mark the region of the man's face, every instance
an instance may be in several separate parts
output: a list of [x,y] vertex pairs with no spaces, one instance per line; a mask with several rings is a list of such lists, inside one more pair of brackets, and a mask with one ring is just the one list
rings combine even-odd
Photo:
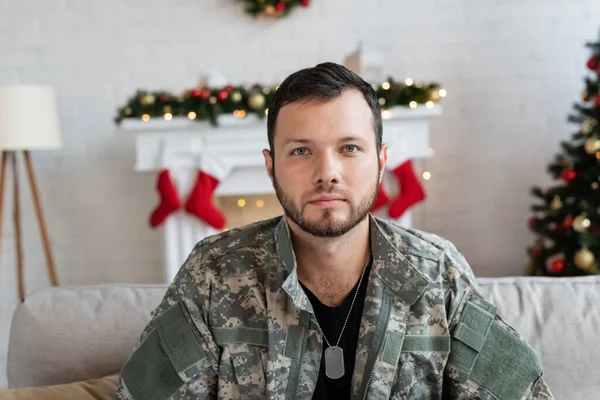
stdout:
[[372,112],[361,93],[356,90],[346,90],[340,97],[324,102],[301,102],[289,104],[281,108],[277,120],[274,142],[274,158],[268,150],[263,151],[268,172],[279,200],[287,216],[300,228],[306,232],[318,237],[335,237],[343,235],[366,218],[376,198],[378,186],[387,156],[386,145],[382,145],[378,161]]

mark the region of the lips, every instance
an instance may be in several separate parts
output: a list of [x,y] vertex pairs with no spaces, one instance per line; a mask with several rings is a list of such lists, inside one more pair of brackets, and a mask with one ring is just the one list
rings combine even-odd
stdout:
[[339,197],[329,196],[323,196],[319,197],[310,201],[311,202],[320,202],[339,201],[343,201],[344,199]]

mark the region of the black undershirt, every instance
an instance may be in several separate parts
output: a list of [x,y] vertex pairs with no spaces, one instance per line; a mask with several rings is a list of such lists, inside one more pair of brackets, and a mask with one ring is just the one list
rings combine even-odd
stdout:
[[[365,299],[369,273],[371,268],[370,262],[365,271],[361,285],[349,318],[338,346],[343,349],[344,359],[344,376],[339,379],[330,379],[325,374],[324,352],[328,345],[323,339],[323,351],[320,365],[319,374],[313,399],[317,400],[332,399],[350,399],[351,387],[351,381],[353,373],[360,325]],[[358,285],[358,281],[339,307],[330,307],[320,302],[316,296],[301,283],[300,283],[312,305],[318,322],[332,347],[336,344],[352,303]]]

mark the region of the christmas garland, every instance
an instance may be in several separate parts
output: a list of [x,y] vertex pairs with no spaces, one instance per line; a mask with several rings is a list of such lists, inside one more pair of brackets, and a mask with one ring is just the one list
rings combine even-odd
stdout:
[[308,7],[310,4],[310,0],[237,0],[244,3],[246,12],[255,16],[264,15],[271,17],[283,17],[288,15],[290,11],[298,6]]
[[[261,120],[269,113],[267,108],[273,94],[279,86],[267,86],[259,84],[252,85],[228,85],[221,88],[199,87],[189,89],[178,95],[164,91],[157,91],[139,90],[128,100],[126,104],[118,109],[114,120],[117,125],[126,119],[139,119],[146,121],[158,118],[162,118],[168,121],[176,117],[185,117],[197,121],[209,121],[213,126],[218,126],[218,115],[232,115],[239,118],[243,118],[249,115],[255,115]],[[414,108],[421,104],[431,107],[447,94],[437,83],[426,84],[408,79],[400,83],[391,78],[377,86],[376,90],[382,111],[397,106],[406,106]]]

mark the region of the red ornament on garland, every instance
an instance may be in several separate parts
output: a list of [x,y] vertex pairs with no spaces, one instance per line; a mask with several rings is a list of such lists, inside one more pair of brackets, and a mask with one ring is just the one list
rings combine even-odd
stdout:
[[596,95],[594,99],[594,107],[599,108],[600,108],[600,93]]
[[278,2],[275,6],[276,11],[281,12],[285,11],[286,7],[286,5],[282,2]]
[[557,259],[553,261],[552,261],[550,265],[550,272],[557,274],[559,274],[563,272],[565,267],[565,263],[564,259]]
[[571,229],[573,225],[573,221],[572,217],[568,216],[570,217],[565,218],[565,219],[562,224],[563,229],[566,230]]
[[310,4],[310,0],[301,0],[301,5],[305,7],[308,7]]
[[168,101],[168,96],[164,94],[160,95],[159,98],[160,102],[164,102],[163,103]]
[[227,85],[224,89],[226,92],[231,93],[233,90],[234,89],[232,85]]
[[227,91],[223,90],[224,91],[219,92],[217,96],[219,100],[225,100],[229,95]]
[[211,91],[206,90],[202,91],[202,98],[207,99],[209,98],[211,94],[210,92]]
[[570,182],[577,178],[577,174],[573,169],[567,168],[563,170],[561,174],[561,178],[567,182]]
[[201,95],[202,91],[199,89],[193,89],[191,93],[191,97],[199,97]]

